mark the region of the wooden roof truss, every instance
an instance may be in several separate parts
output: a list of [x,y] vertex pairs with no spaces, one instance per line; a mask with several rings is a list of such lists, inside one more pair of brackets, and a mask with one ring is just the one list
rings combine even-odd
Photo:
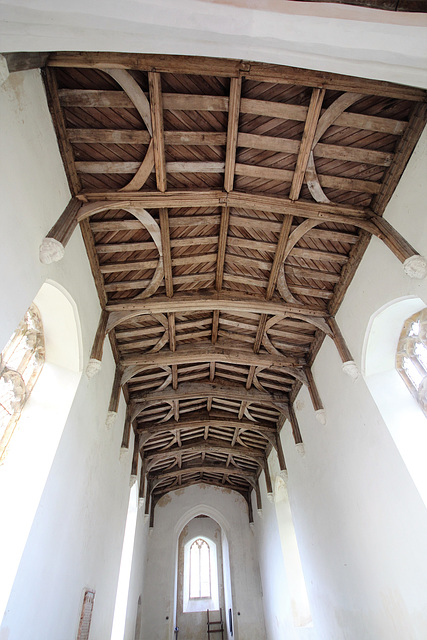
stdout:
[[426,117],[426,93],[420,89],[302,69],[235,60],[110,53],[53,53],[42,58],[49,103],[73,197],[41,245],[42,261],[59,260],[75,227],[80,223],[102,308],[87,373],[99,370],[105,337],[109,335],[117,365],[107,420],[113,423],[122,389],[128,404],[122,444],[128,448],[131,429],[136,433],[132,475],[141,472],[140,494],[152,519],[156,502],[168,491],[200,482],[236,490],[246,497],[252,518],[250,494],[254,489],[261,509],[258,476],[264,470],[269,494],[273,491],[266,458],[273,447],[283,473],[287,468],[278,433],[285,420],[290,420],[296,445],[303,440],[292,404],[302,384],[307,386],[318,420],[325,422],[325,411],[310,368],[325,335],[333,338],[347,374],[358,375],[353,359],[334,317],[372,234],[382,239],[413,277],[425,275],[425,261],[382,216],[424,126]]

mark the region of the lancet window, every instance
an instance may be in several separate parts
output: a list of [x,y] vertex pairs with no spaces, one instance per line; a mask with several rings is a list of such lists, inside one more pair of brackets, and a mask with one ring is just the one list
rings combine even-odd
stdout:
[[206,540],[199,538],[193,542],[190,548],[190,598],[211,598],[211,577],[210,554],[210,548]]

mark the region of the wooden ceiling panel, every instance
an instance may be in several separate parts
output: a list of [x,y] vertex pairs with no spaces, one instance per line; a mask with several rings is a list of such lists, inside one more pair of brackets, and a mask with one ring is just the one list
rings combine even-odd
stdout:
[[[291,403],[302,383],[308,386],[315,411],[323,409],[310,368],[325,335],[333,337],[342,358],[351,359],[333,317],[372,234],[385,238],[389,229],[376,223],[389,200],[426,121],[425,92],[410,87],[251,62],[166,56],[58,53],[47,58],[46,83],[58,139],[73,196],[88,208],[107,201],[81,216],[83,232],[100,299],[107,310],[108,326],[128,407],[123,442],[132,425],[138,436],[148,511],[165,492],[199,482],[230,488],[249,498],[272,446],[276,448],[282,471],[286,464],[276,436],[286,418],[290,418],[296,444],[303,441]],[[402,239],[384,239],[401,260],[409,250]]]

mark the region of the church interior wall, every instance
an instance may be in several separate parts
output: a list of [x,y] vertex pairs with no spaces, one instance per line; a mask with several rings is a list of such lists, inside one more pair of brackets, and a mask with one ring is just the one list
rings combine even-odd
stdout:
[[[302,389],[295,404],[305,447],[304,456],[296,450],[288,422],[281,433],[289,473],[288,491],[313,620],[313,627],[294,627],[290,607],[282,605],[291,588],[281,568],[282,554],[275,508],[266,496],[265,483],[261,477],[262,519],[254,508],[255,529],[249,528],[246,503],[238,495],[196,485],[163,498],[156,508],[153,530],[139,509],[125,636],[125,640],[133,640],[139,595],[143,595],[143,640],[171,638],[174,622],[174,574],[176,563],[177,524],[183,513],[200,503],[220,512],[227,523],[236,640],[297,640],[340,640],[345,637],[367,640],[424,640],[427,623],[425,600],[427,568],[427,511],[363,378],[353,383],[344,375],[334,345],[327,337],[312,368],[327,414],[327,425],[317,424],[307,391]],[[122,398],[115,425],[108,432],[105,422],[114,369],[113,355],[107,342],[100,374],[92,381],[83,374],[28,538],[0,632],[0,640],[65,640],[76,635],[84,588],[96,590],[91,636],[96,640],[109,638],[111,627],[128,500],[132,442],[128,453],[119,457],[125,406]],[[0,89],[2,129],[0,160],[7,159],[0,168],[1,214],[0,291],[3,302],[0,341],[3,347],[44,282],[53,279],[69,293],[78,309],[82,331],[83,369],[87,362],[100,311],[83,242],[78,231],[71,238],[62,262],[47,266],[38,260],[38,245],[70,197],[38,70],[12,74]],[[362,370],[365,335],[371,316],[383,305],[406,296],[417,296],[427,302],[426,282],[407,279],[397,258],[378,240],[373,238],[336,317],[357,364]],[[384,216],[423,254],[427,253],[425,157],[427,137],[425,133]],[[379,50],[377,63],[368,70],[360,60],[354,72],[392,80],[392,64],[384,71]],[[39,24],[33,29],[32,47],[37,49],[45,33]],[[222,44],[219,36],[210,46],[212,55]],[[273,452],[270,457],[273,478],[278,471]],[[419,61],[414,66],[414,82],[419,82]],[[399,68],[397,80],[405,81],[405,68]],[[164,28],[152,31],[159,42]],[[409,48],[410,35],[400,41]]]
[[[313,629],[291,628],[291,617],[284,615],[281,598],[277,595],[264,599],[265,613],[270,640],[288,637],[328,640],[346,637],[353,638],[399,640],[403,638],[424,639],[427,620],[425,613],[427,511],[419,493],[363,378],[354,382],[342,373],[340,360],[331,339],[326,338],[313,367],[313,373],[326,410],[327,422],[324,427],[316,421],[306,388],[301,390],[296,401],[297,416],[304,442],[304,456],[296,450],[288,421],[281,433],[289,474],[288,491],[313,618]],[[427,289],[424,281],[410,280],[403,272],[401,265],[379,241],[373,238],[336,317],[357,364],[362,369],[365,337],[371,315],[388,302],[408,296],[419,297],[427,302]],[[426,250],[425,207],[425,132],[385,213],[385,217],[403,231],[422,254]],[[261,482],[263,509],[263,519],[254,515],[262,577],[269,581],[274,572],[275,559],[281,556],[274,506],[267,499],[265,483]],[[273,452],[270,457],[273,480],[277,471]]]
[[[84,588],[94,589],[96,593],[91,632],[94,638],[106,638],[110,635],[129,492],[132,440],[129,452],[119,457],[125,406],[122,398],[115,426],[109,431],[105,424],[114,372],[114,361],[108,342],[105,347],[101,373],[91,380],[82,375],[43,493],[28,536],[1,628],[0,637],[9,640],[66,639],[77,634]],[[1,229],[2,249],[1,253],[2,275],[0,282],[2,305],[1,341],[4,346],[44,282],[53,281],[66,290],[78,308],[82,337],[83,369],[86,365],[99,318],[100,310],[83,242],[79,232],[69,241],[63,262],[42,266],[38,256],[39,243],[70,198],[39,71],[12,74],[0,89],[2,121],[2,143],[9,152],[0,154],[2,160],[8,158],[0,173],[2,201]],[[1,512],[8,525],[3,531],[14,531],[15,519],[23,502],[18,502],[10,513]],[[24,467],[19,473],[24,499],[33,480]],[[2,545],[1,555],[11,551]],[[0,472],[7,469],[7,461]]]
[[[219,513],[225,523],[229,549],[231,584],[234,613],[234,640],[261,640],[265,638],[259,570],[253,534],[248,519],[247,504],[241,496],[234,492],[207,485],[194,485],[188,488],[175,491],[161,498],[156,507],[154,526],[148,537],[147,546],[147,559],[143,605],[143,614],[144,626],[141,640],[165,640],[170,638],[174,627],[173,617],[175,592],[174,588],[176,565],[178,536],[186,521],[179,525],[182,518],[196,505],[200,505],[200,513],[204,513],[213,517],[212,510]],[[218,519],[218,523],[224,528],[223,523]],[[194,516],[189,514],[188,520]]]

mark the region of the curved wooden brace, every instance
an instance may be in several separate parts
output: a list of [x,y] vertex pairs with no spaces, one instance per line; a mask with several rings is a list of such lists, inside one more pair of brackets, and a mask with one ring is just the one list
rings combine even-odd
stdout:
[[301,305],[302,303],[295,298],[291,292],[287,284],[283,263],[279,269],[276,287],[280,294],[283,299],[287,302]]
[[363,94],[351,93],[349,92],[342,95],[329,106],[322,115],[319,120],[308,161],[305,174],[308,188],[314,199],[318,202],[329,203],[330,201],[327,197],[322,188],[319,181],[316,170],[313,150],[316,145],[325,132],[342,113],[350,106],[364,97]]
[[290,235],[287,242],[283,258],[283,261],[279,271],[277,283],[277,288],[280,294],[285,301],[299,304],[303,304],[295,298],[291,292],[287,284],[285,271],[284,270],[284,264],[288,256],[295,245],[305,233],[318,224],[318,221],[307,219],[296,228]]
[[153,136],[151,114],[150,103],[139,85],[128,71],[122,69],[106,68],[102,70],[110,75],[122,88],[128,96],[141,116],[151,137]]
[[169,340],[169,331],[165,330],[163,334],[163,335],[152,349],[147,352],[149,353],[155,353],[161,350]]
[[283,354],[275,347],[274,346],[270,340],[267,334],[267,332],[266,331],[262,339],[262,345],[266,348],[267,352],[273,355],[277,355],[282,356]]
[[159,253],[159,260],[154,274],[150,283],[144,291],[135,297],[135,299],[147,298],[155,293],[163,280],[164,272],[163,245],[162,247],[160,227],[152,216],[139,204],[131,201],[121,202],[108,202],[104,201],[87,204],[80,209],[78,217],[78,222],[97,213],[109,209],[122,209],[127,211],[136,217],[142,225],[148,231],[154,242]]
[[145,183],[153,170],[155,161],[154,156],[154,142],[152,137],[144,159],[141,164],[136,173],[129,183],[119,190],[120,192],[133,191],[139,191]]
[[141,116],[151,137],[150,143],[144,159],[141,164],[138,170],[130,182],[118,191],[138,191],[145,183],[154,167],[154,146],[150,103],[141,88],[128,71],[121,69],[104,69],[122,88],[128,96]]
[[[162,325],[165,330],[163,334],[159,340],[152,349],[146,353],[155,353],[161,350],[169,340],[169,326],[167,318],[164,314],[152,314],[152,318],[153,317]],[[161,367],[165,370],[172,371],[168,365],[167,367]]]
[[[159,419],[159,424],[162,424],[168,421],[173,417],[174,413],[174,408],[172,404],[171,403],[171,408],[165,417],[160,420]],[[166,448],[168,447],[164,447],[162,448]]]
[[[244,415],[250,420],[256,422],[255,418],[252,417],[249,411],[249,406],[246,407],[244,411]],[[243,443],[245,447],[247,445]]]
[[266,367],[256,367],[253,378],[253,383],[256,388],[261,391],[266,392],[268,391],[263,387],[262,383],[258,380],[257,374],[265,368]]

